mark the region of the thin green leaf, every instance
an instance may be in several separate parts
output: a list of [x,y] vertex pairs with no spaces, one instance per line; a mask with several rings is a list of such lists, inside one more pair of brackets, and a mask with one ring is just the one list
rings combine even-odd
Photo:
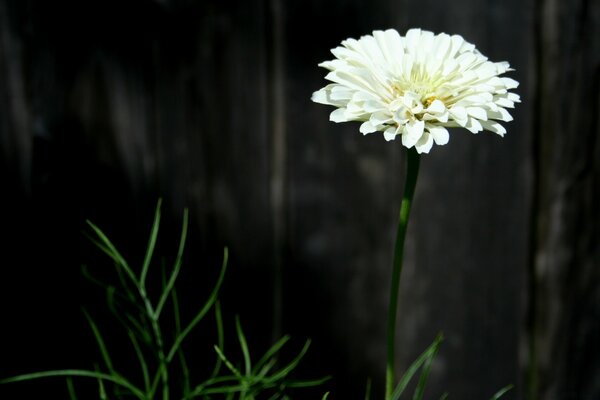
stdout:
[[[181,347],[180,347],[177,352],[182,372],[184,383],[183,388],[184,394],[184,398],[190,391],[190,374],[185,355]],[[173,311],[175,326],[175,335],[178,336],[181,332],[180,311],[177,293],[175,289],[173,288],[171,295],[173,307]]]
[[175,263],[170,277],[165,289],[164,289],[157,306],[155,312],[155,319],[158,319],[164,306],[164,305],[169,297],[170,292],[173,288],[181,267],[183,254],[185,246],[187,236],[188,226],[188,222],[189,218],[187,209],[185,209],[184,213],[181,236],[180,237],[180,241]]
[[[98,378],[97,379],[99,387],[99,396],[100,400],[108,400],[108,399],[104,385],[102,379]],[[95,366],[96,372],[100,372],[98,371],[98,367],[97,365]]]
[[220,394],[235,393],[240,392],[246,389],[246,386],[242,385],[239,385],[235,386],[227,386],[207,389],[202,393],[206,395],[211,394]]
[[254,377],[256,378],[260,380],[260,379],[264,378],[277,363],[277,361],[275,358],[271,358],[261,369],[258,373],[253,373]]
[[[121,300],[126,302],[131,305],[137,308],[140,308],[136,301],[134,296],[127,296],[119,291],[113,286],[105,283],[94,277],[89,270],[88,265],[82,265],[82,274],[87,280],[91,282],[95,285],[107,291],[107,296],[111,296],[110,300],[117,303],[116,299],[117,297]],[[125,287],[126,285],[122,282],[121,282]],[[119,272],[120,270],[118,267],[117,269]],[[122,273],[120,279],[122,280]],[[128,288],[125,289],[128,290]]]
[[427,359],[432,357],[432,356],[436,351],[443,338],[443,337],[440,333],[434,341],[409,367],[402,377],[400,381],[396,387],[392,395],[392,400],[398,400],[413,376]]
[[101,288],[105,289],[109,285],[103,282],[96,278],[90,273],[88,265],[82,264],[81,268],[82,272],[82,275],[89,281],[95,285]]
[[243,377],[239,370],[226,358],[222,351],[217,345],[213,346],[218,355],[229,370],[237,377],[241,380]]
[[153,254],[158,234],[161,216],[161,207],[162,199],[159,199],[155,211],[155,215],[145,256],[142,267],[142,271],[140,277],[140,286],[144,288],[147,275]]
[[177,350],[185,338],[210,309],[216,301],[218,293],[222,284],[227,266],[228,260],[228,249],[225,247],[221,271],[218,280],[209,298],[200,311],[193,319],[181,334],[178,335],[173,344],[166,358],[167,364],[171,361]]
[[261,358],[254,367],[254,371],[256,371],[260,368],[268,361],[289,341],[290,337],[289,335],[286,335],[274,343]]
[[447,399],[449,394],[447,393],[449,392],[444,392],[446,393],[443,393],[439,400],[445,400]]
[[150,388],[150,383],[148,367],[145,358],[137,340],[136,336],[134,332],[128,329],[127,332],[129,338],[132,343],[135,352],[139,362],[142,372],[144,384],[145,391],[148,392]]
[[251,370],[251,360],[247,342],[240,324],[239,316],[236,316],[235,322],[236,326],[236,331],[244,359],[244,363],[246,376],[250,376],[252,371]]
[[87,223],[92,229],[96,234],[100,240],[100,243],[92,239],[95,244],[110,257],[120,266],[123,268],[133,283],[137,286],[139,286],[138,281],[136,276],[131,269],[126,261],[121,255],[116,248],[108,238],[98,227],[88,220]]
[[[217,328],[217,344],[220,349],[224,351],[224,333],[220,303],[218,300],[215,303],[215,317]],[[216,377],[220,371],[221,366],[222,362],[221,358],[217,356],[216,363],[215,361],[215,366],[211,375],[211,379],[212,378]]]
[[270,397],[269,398],[268,400],[276,400],[280,397],[280,393],[276,393],[274,394]]
[[296,380],[298,381],[290,380],[286,380],[285,382],[285,386],[288,387],[293,388],[312,387],[321,385],[330,380],[331,380],[331,376],[327,376],[322,378],[309,380]]
[[203,382],[195,387],[191,392],[184,396],[184,400],[193,398],[199,396],[204,395],[204,390],[209,387],[213,385],[218,384],[229,382],[239,382],[239,377],[232,375],[227,376],[222,376],[208,379],[207,381]]
[[158,367],[153,379],[152,378],[152,383],[147,397],[151,399],[153,399],[155,394],[158,387],[158,385],[162,376],[163,369],[165,366],[164,364],[160,364]]
[[322,400],[327,400],[328,397],[330,393],[328,392],[326,392],[322,398]]
[[286,366],[273,375],[264,381],[271,382],[275,382],[280,380],[286,377],[291,371],[295,369],[308,350],[311,343],[310,338],[305,344],[301,351],[295,359]]
[[183,380],[183,390],[184,394],[186,394],[190,392],[190,375],[188,366],[185,357],[184,352],[179,349],[177,353],[180,364],[182,370]]
[[496,393],[492,396],[491,400],[497,400],[506,393],[511,390],[514,386],[515,385],[510,384],[501,389]]
[[372,382],[371,378],[368,378],[367,381],[365,393],[365,400],[370,400],[370,396],[372,384]]
[[95,323],[89,314],[84,309],[83,312],[93,332],[95,338],[99,347],[103,360],[107,368],[111,374],[116,374],[110,356],[108,352],[101,334]]
[[[430,356],[425,360],[418,383],[413,396],[413,400],[421,400],[423,399],[426,383],[429,375],[432,362],[436,355],[439,349],[439,345],[434,348],[434,349]],[[441,338],[441,333],[437,336]]]
[[[149,328],[144,326],[133,316],[130,313],[124,312],[123,313],[128,322],[135,328],[135,332],[140,339],[142,339],[145,344],[149,346],[152,344],[152,337],[149,332]],[[123,321],[124,326],[128,329],[130,329],[128,324]],[[140,314],[141,316],[145,316],[145,314]],[[143,322],[146,323],[146,321]]]
[[[142,339],[147,344],[151,342],[151,337],[147,331],[137,319],[127,312],[123,310],[119,310],[118,307],[122,307],[115,298],[116,290],[113,286],[107,288],[107,304],[109,309],[116,319],[124,326],[127,331],[132,330],[138,338]],[[141,313],[142,310],[139,307],[135,307],[140,310],[140,315],[144,318],[145,314]],[[125,318],[122,316],[125,315]]]
[[138,286],[136,282],[134,282],[135,290],[130,287],[130,283],[127,278],[125,273],[124,273],[122,268],[115,262],[115,270],[119,279],[119,282],[124,290],[130,304],[137,308],[142,308],[145,313],[145,308],[141,307],[139,303],[139,299],[140,291]]
[[146,397],[143,392],[121,376],[113,375],[86,370],[66,369],[68,370],[60,370],[48,371],[26,374],[0,380],[0,384],[19,382],[52,377],[86,377],[108,381],[127,389],[135,396],[140,399],[145,399]]
[[69,397],[70,400],[77,400],[77,398],[73,383],[71,376],[70,378],[69,376],[66,380]]
[[171,297],[173,306],[173,312],[175,327],[175,332],[177,336],[181,331],[181,325],[180,310],[178,298],[177,293],[178,292],[174,289],[171,293]]

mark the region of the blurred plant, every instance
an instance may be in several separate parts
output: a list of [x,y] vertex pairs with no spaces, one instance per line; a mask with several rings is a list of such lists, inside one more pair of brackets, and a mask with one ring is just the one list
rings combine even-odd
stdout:
[[[392,28],[385,31],[375,31],[358,39],[347,39],[331,51],[336,58],[318,65],[330,71],[324,78],[333,82],[312,94],[312,101],[337,107],[329,116],[332,122],[362,121],[359,131],[364,134],[381,132],[386,140],[390,141],[400,136],[402,144],[407,150],[407,165],[405,185],[400,207],[394,251],[387,323],[387,351],[385,400],[397,400],[420,365],[424,365],[413,399],[422,399],[430,364],[437,351],[441,338],[437,338],[429,349],[410,367],[399,383],[395,385],[395,334],[399,287],[402,268],[405,237],[418,175],[421,154],[429,152],[434,144],[445,145],[450,140],[447,128],[462,127],[475,134],[486,129],[503,137],[507,130],[497,121],[509,122],[513,118],[507,110],[520,100],[520,96],[509,91],[518,87],[518,81],[500,75],[511,70],[507,62],[491,62],[471,44],[458,35],[437,34],[419,29],[409,29],[404,37]],[[505,387],[492,398],[498,398],[511,387]]]
[[[242,366],[238,366],[225,356],[223,322],[218,296],[228,264],[228,248],[224,249],[222,265],[216,284],[205,303],[185,327],[181,325],[179,303],[175,288],[175,284],[181,268],[188,227],[188,211],[184,211],[183,225],[177,255],[168,279],[162,274],[162,290],[158,299],[151,299],[147,291],[147,280],[159,230],[161,203],[159,199],[147,248],[140,273],[136,274],[107,236],[95,225],[89,221],[92,242],[113,260],[119,277],[120,290],[113,286],[103,284],[94,278],[84,268],[84,275],[106,288],[109,309],[123,326],[138,362],[143,383],[139,384],[119,371],[114,363],[98,326],[88,313],[84,312],[99,348],[104,366],[103,371],[97,367],[93,370],[67,369],[31,373],[0,380],[0,384],[10,383],[52,377],[66,377],[70,400],[77,399],[72,377],[83,377],[97,380],[99,399],[115,398],[120,399],[134,397],[141,400],[151,400],[157,398],[168,400],[179,395],[181,399],[210,399],[223,398],[228,400],[289,399],[286,390],[320,385],[330,378],[311,380],[293,380],[288,377],[298,365],[310,346],[308,339],[299,354],[289,363],[279,366],[278,353],[289,340],[289,336],[284,336],[271,346],[256,363],[252,364],[248,345],[239,318],[235,318],[235,330],[243,358]],[[211,374],[203,381],[193,384],[183,348],[183,342],[197,325],[212,309],[217,327],[217,343],[214,347],[215,363]],[[167,345],[164,333],[167,329],[161,317],[169,300],[172,305],[175,333],[171,344]],[[174,380],[174,371],[180,375]],[[175,387],[173,382],[180,384]]]

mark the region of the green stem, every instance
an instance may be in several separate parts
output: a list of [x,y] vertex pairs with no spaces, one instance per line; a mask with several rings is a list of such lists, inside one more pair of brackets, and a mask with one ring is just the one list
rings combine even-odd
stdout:
[[418,175],[420,156],[414,148],[407,150],[407,167],[405,187],[400,209],[394,252],[393,267],[390,294],[390,300],[388,314],[387,339],[386,391],[385,400],[391,400],[394,387],[395,336],[399,288],[401,274],[403,261],[404,245],[412,201],[416,185]]
[[[164,343],[162,338],[162,334],[157,314],[149,298],[143,285],[139,284],[138,287],[139,294],[143,301],[146,309],[146,313],[151,322],[157,348],[157,352],[159,364],[157,374],[160,374],[163,392],[163,400],[169,400],[168,375],[168,362],[166,359],[164,352]],[[154,386],[150,391],[150,398],[154,396]]]
[[145,291],[141,290],[142,295],[146,304],[148,314],[151,320],[151,321],[156,343],[159,362],[158,372],[161,376],[163,393],[163,400],[169,400],[168,377],[168,364],[164,352],[164,345],[162,337],[162,334],[158,320],[149,300],[145,295]]

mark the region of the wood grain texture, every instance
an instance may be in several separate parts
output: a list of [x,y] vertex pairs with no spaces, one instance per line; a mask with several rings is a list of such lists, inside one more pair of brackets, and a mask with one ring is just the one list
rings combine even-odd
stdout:
[[[599,127],[597,119],[600,94],[600,5],[596,2],[580,1],[567,4],[549,0],[538,2],[537,47],[538,96],[535,126],[535,140],[537,181],[535,211],[535,254],[530,285],[530,358],[531,398],[560,399],[592,399],[598,397],[600,390],[597,360],[600,353],[596,340],[600,332],[599,314],[600,298],[598,266],[600,262],[599,232],[600,210],[599,174],[600,146],[598,142]],[[583,105],[587,111],[583,111],[575,105]],[[578,368],[582,365],[588,365],[583,371]]]

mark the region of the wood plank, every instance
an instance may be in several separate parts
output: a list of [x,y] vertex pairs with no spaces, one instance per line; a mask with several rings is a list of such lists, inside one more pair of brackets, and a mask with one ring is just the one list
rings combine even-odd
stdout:
[[530,281],[529,359],[530,377],[530,398],[563,399],[590,399],[600,397],[598,347],[597,341],[600,331],[597,315],[600,311],[600,272],[600,252],[598,230],[600,195],[598,182],[600,153],[598,137],[600,131],[596,116],[599,109],[600,77],[598,73],[600,66],[600,5],[596,2],[578,1],[566,3],[550,0],[539,1],[539,14],[536,27],[539,83],[535,124],[535,142],[537,179],[534,228],[535,232],[535,250]]

